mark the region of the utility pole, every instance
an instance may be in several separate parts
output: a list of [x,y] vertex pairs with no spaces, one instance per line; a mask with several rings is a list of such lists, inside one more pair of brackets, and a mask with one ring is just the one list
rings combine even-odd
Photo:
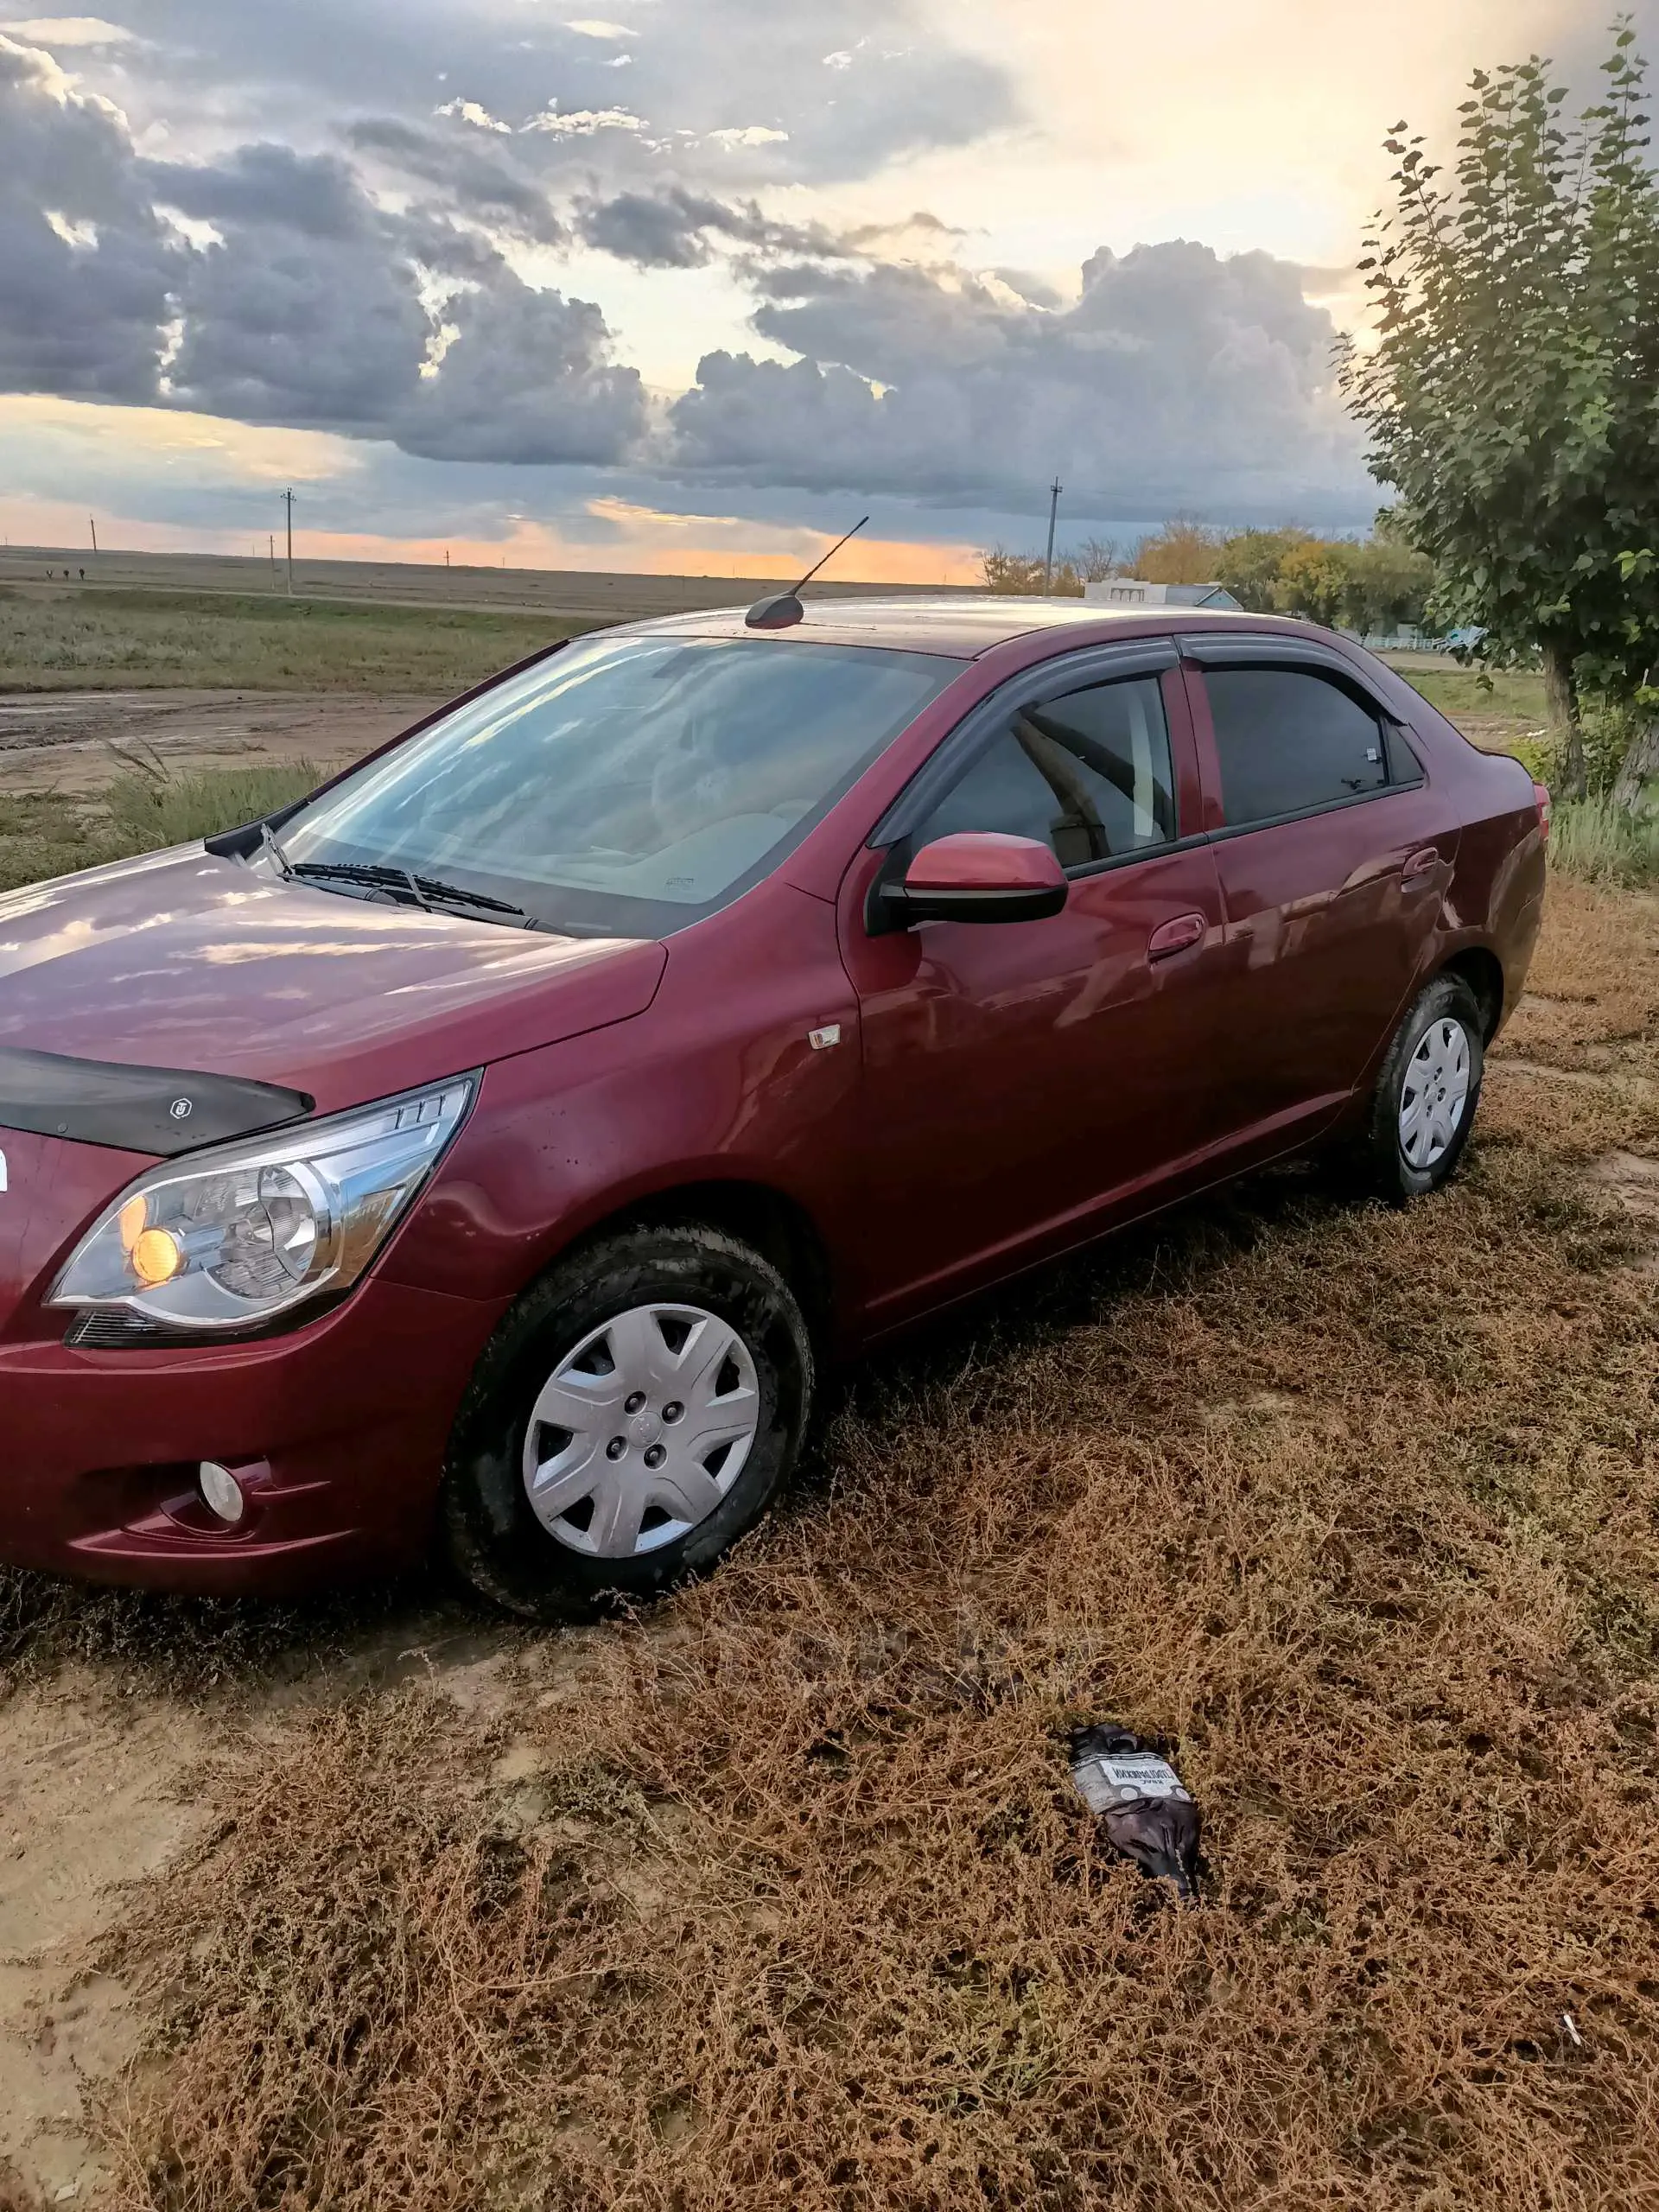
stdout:
[[268,533],[268,543],[270,563],[274,584],[276,570],[276,567],[274,546],[274,533]]
[[293,596],[293,505],[295,494],[290,487],[283,494],[287,512],[287,592],[289,596]]
[[1063,488],[1057,474],[1051,486],[1051,505],[1044,572],[1044,595],[1047,595],[1050,592],[1052,572],[1058,506],[1058,502]]
[[89,518],[89,524],[91,531],[92,549],[95,557],[98,553],[98,545],[95,518]]

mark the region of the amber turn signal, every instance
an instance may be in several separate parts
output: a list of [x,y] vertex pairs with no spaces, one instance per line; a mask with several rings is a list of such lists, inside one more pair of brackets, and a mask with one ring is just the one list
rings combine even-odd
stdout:
[[182,1250],[175,1238],[165,1230],[146,1230],[134,1240],[130,1256],[133,1274],[140,1283],[149,1289],[171,1281],[182,1266]]

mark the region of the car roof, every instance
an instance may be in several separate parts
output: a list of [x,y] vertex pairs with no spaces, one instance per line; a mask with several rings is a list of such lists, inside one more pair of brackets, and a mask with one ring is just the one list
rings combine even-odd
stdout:
[[[1152,636],[1224,627],[1299,629],[1275,618],[1184,607],[1115,608],[1079,601],[987,595],[982,597],[909,595],[889,597],[805,599],[804,620],[785,631],[758,632],[747,629],[742,606],[660,618],[620,626],[607,634],[770,638],[928,652],[969,661],[1016,638],[1043,631],[1064,629],[1093,632],[1102,641],[1116,635]],[[1092,642],[1080,634],[1077,643]]]

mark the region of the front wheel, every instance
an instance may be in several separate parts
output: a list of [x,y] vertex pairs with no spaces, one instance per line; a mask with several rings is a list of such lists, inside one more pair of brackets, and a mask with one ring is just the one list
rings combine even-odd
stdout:
[[556,1267],[510,1310],[485,1352],[456,1421],[444,1484],[444,1530],[452,1562],[480,1593],[518,1613],[545,1619],[578,1618],[609,1600],[648,1599],[709,1565],[761,1516],[798,1459],[811,1408],[815,1377],[810,1338],[798,1304],[779,1271],[745,1243],[709,1228],[650,1228],[614,1236]]
[[1382,1194],[1400,1204],[1441,1187],[1456,1170],[1473,1123],[1484,1070],[1483,1024],[1479,1007],[1468,986],[1454,975],[1442,975],[1429,984],[1411,1007],[1389,1047],[1374,1094],[1367,1145],[1371,1176]]

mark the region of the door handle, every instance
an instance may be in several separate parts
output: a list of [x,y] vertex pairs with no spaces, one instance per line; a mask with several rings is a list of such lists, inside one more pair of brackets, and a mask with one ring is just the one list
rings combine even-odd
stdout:
[[1403,880],[1408,883],[1418,880],[1428,875],[1440,864],[1442,856],[1437,849],[1428,848],[1415,852],[1405,861],[1402,871]]
[[1208,932],[1208,925],[1203,914],[1189,912],[1162,924],[1152,932],[1148,941],[1147,952],[1148,961],[1154,962],[1172,957],[1201,944]]

